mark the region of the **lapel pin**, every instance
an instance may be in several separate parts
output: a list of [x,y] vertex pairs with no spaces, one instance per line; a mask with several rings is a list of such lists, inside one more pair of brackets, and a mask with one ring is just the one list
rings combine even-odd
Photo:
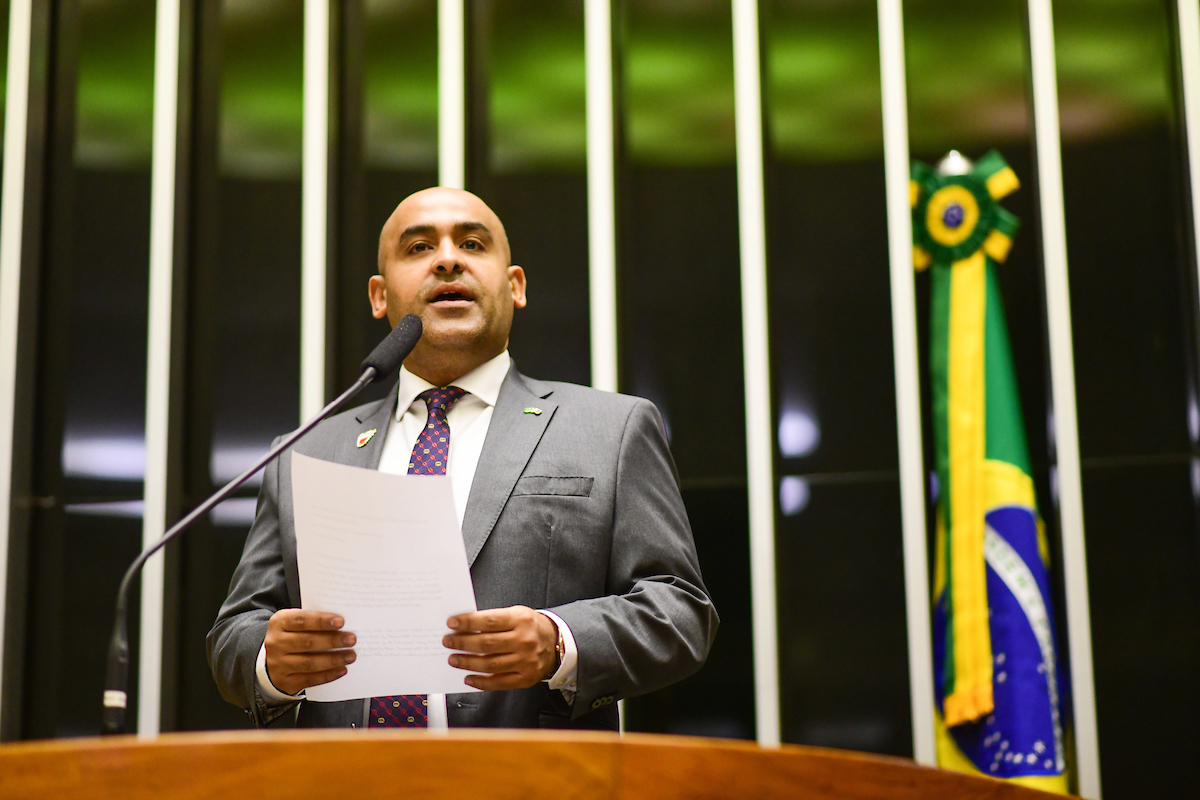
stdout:
[[376,433],[378,429],[372,429],[362,433],[357,437],[356,444],[357,448],[361,448],[371,441],[371,440]]
[[523,410],[525,414],[541,415],[543,413],[541,409],[536,407],[527,407]]

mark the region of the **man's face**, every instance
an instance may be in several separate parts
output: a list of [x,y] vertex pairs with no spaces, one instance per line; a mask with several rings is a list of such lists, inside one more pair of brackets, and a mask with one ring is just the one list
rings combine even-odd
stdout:
[[419,348],[454,349],[493,357],[507,345],[514,309],[525,306],[525,280],[522,268],[510,265],[506,234],[497,216],[480,200],[468,192],[437,187],[419,192],[404,200],[385,224],[380,241],[379,262],[381,274],[370,278],[369,293],[375,318],[387,317],[393,326],[408,313],[420,315],[425,330]]

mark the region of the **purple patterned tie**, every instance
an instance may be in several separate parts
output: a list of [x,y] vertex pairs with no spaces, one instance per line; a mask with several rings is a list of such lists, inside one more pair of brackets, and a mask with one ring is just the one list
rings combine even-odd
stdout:
[[[428,419],[416,441],[410,461],[408,473],[414,475],[445,475],[447,471],[450,430],[446,420],[447,411],[466,393],[462,389],[453,386],[445,388],[433,388],[421,393],[418,397],[425,401],[428,407]],[[369,727],[428,727],[427,695],[401,695],[397,696],[373,697],[370,702]]]

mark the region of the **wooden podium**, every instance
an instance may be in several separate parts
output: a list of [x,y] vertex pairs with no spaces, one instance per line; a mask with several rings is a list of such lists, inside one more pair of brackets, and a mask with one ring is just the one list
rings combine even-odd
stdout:
[[686,737],[521,731],[300,731],[292,730],[169,734],[150,740],[123,737],[25,742],[0,746],[0,798],[172,798],[372,800],[379,798],[474,798],[626,800],[805,798],[836,800],[879,798],[891,800],[1035,800],[1053,795],[987,779],[916,766],[908,760],[797,746],[766,749],[747,743]]

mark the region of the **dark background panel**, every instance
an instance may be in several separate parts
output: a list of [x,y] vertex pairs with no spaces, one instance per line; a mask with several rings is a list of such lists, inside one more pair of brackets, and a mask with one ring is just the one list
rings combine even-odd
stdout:
[[299,180],[286,178],[254,179],[227,177],[220,181],[217,261],[204,265],[211,306],[202,311],[215,319],[210,373],[199,377],[212,384],[213,451],[210,457],[210,474],[217,487],[238,474],[265,450],[274,437],[299,426],[300,295],[300,236],[301,190]]
[[693,531],[704,580],[720,619],[718,634],[705,666],[696,675],[651,694],[625,701],[626,729],[633,731],[753,739],[755,735],[752,625],[748,539],[743,532],[749,527],[745,484],[722,487],[684,489],[683,496]]
[[898,480],[849,479],[843,482],[822,481],[820,477],[790,476],[805,483],[792,514],[778,518],[776,536],[777,579],[782,731],[784,741],[912,757],[912,735],[904,596],[904,572],[901,540]]
[[905,620],[890,282],[880,106],[877,9],[874,3],[855,1],[833,5],[778,0],[763,4],[767,154],[766,167],[770,343],[776,490],[776,561],[782,733],[784,741],[909,756],[912,752]]
[[[299,254],[300,187],[298,181],[222,179],[217,262],[198,266],[197,313],[205,314],[212,323],[210,339],[196,341],[191,380],[203,384],[205,404],[192,403],[192,413],[204,419],[195,432],[212,431],[201,442],[194,438],[190,454],[189,510],[225,484],[266,451],[272,439],[298,426],[299,344]],[[182,557],[177,569],[179,614],[176,628],[179,672],[176,728],[183,731],[246,726],[242,712],[220,698],[208,667],[205,640],[224,598],[253,517],[253,504],[261,474],[235,493],[236,512],[218,527],[202,519],[181,540]]]
[[799,0],[772,0],[760,3],[763,39],[770,334],[778,470],[791,473],[896,470],[895,411],[890,334],[891,313],[883,164],[877,6],[864,0],[819,5]]
[[[24,213],[41,228],[36,247],[26,238],[25,269],[38,272],[39,291],[26,320],[36,328],[36,357],[30,418],[19,424],[30,426],[32,495],[16,501],[30,509],[27,540],[19,546],[25,570],[10,587],[11,608],[24,608],[20,736],[29,737],[95,735],[100,727],[103,665],[118,581],[140,546],[142,485],[145,467],[144,437],[149,218],[149,142],[155,5],[149,0],[121,0],[102,8],[82,2],[58,3],[35,14],[33,48],[49,68],[32,76],[31,118],[46,141],[30,147],[34,163],[26,179],[26,196],[42,206]],[[110,65],[114,51],[122,52],[124,69]]]
[[561,380],[587,385],[591,382],[590,353],[586,175],[565,173],[541,175],[502,175],[491,178],[491,191],[484,197],[503,222],[508,233],[514,263],[526,269],[528,306],[516,312],[509,346],[511,355],[523,373],[542,379]]
[[781,469],[791,473],[896,471],[898,458],[891,328],[891,302],[882,160],[796,164],[773,162],[770,168],[768,250],[773,394],[776,407],[776,445]]
[[1100,752],[1105,798],[1188,797],[1200,783],[1200,734],[1192,722],[1200,713],[1200,687],[1195,678],[1200,659],[1200,582],[1196,578],[1200,562],[1200,547],[1194,513],[1200,494],[1200,462],[1182,460],[1169,464],[1083,469],[1085,524],[1088,538],[1089,586]]
[[[628,167],[621,219],[630,220],[618,241],[621,391],[650,398],[660,409],[681,478],[684,497],[705,575],[719,568],[728,604],[723,603],[717,588],[710,587],[723,623],[708,662],[698,677],[642,700],[642,713],[632,706],[626,729],[754,737],[753,650],[750,640],[749,573],[716,553],[748,555],[745,469],[744,390],[742,383],[740,289],[734,170],[723,167],[668,168]],[[723,685],[718,711],[699,710],[712,701],[706,690]],[[724,507],[720,515],[714,514],[712,503],[720,501]]]
[[[1183,162],[1165,119],[1161,126],[1103,138],[1063,143],[1063,177],[1069,252],[1081,458],[1087,459],[1143,457],[1191,452],[1188,423],[1188,283],[1183,272],[1188,260],[1178,225],[1185,211],[1177,182]],[[1192,436],[1200,435],[1200,419],[1196,419]]]
[[619,209],[618,270],[621,390],[655,401],[664,416],[672,450],[683,480],[744,477],[746,471],[739,242],[737,228],[736,175],[733,166],[657,167],[627,165]]
[[[373,318],[367,296],[367,281],[377,272],[379,232],[394,209],[409,194],[437,184],[437,79],[436,0],[347,0],[332,7],[339,39],[334,70],[337,76],[333,194],[330,202],[332,279],[330,288],[331,380],[327,388],[329,400],[358,378],[360,362],[389,332],[388,321]],[[355,402],[366,402],[383,397],[393,382],[384,379],[368,387]]]
[[61,460],[46,452],[47,466],[62,469],[62,493],[76,499],[140,499],[144,462],[150,177],[148,168],[128,170],[77,168],[71,178],[72,212],[69,219],[56,219],[66,227],[61,248],[53,245],[47,252],[63,255],[54,262],[46,309],[52,321],[47,342],[54,354],[46,368],[61,372],[55,383],[65,396]]
[[[191,104],[191,127],[183,134],[191,143],[192,162],[187,185],[189,205],[186,292],[179,312],[187,320],[185,344],[180,348],[182,408],[178,439],[183,481],[175,501],[181,517],[260,457],[274,438],[299,424],[300,251],[301,247],[302,5],[286,3],[244,4],[196,3],[194,21],[194,80],[185,96]],[[259,474],[181,539],[168,564],[166,633],[164,728],[186,730],[246,726],[244,714],[220,698],[207,665],[205,639],[223,599],[252,519]]]
[[[1199,783],[1193,754],[1199,749],[1194,729],[1180,722],[1200,713],[1200,696],[1192,678],[1200,646],[1200,541],[1196,503],[1200,474],[1195,466],[1200,433],[1197,393],[1197,319],[1195,265],[1181,119],[1181,93],[1175,4],[1162,0],[1133,0],[1101,7],[1075,0],[1058,0],[1055,25],[1062,118],[1062,158],[1083,491],[1101,777],[1106,797],[1184,796]],[[1107,65],[1089,58],[1084,46],[1100,28],[1106,31]]]
[[[141,549],[141,515],[121,517],[108,513],[73,513],[70,507],[35,511],[35,525],[41,540],[29,577],[28,657],[24,695],[26,713],[21,738],[34,739],[98,735],[100,730],[108,644],[117,589],[122,575]],[[137,655],[130,660],[129,719],[137,719]],[[135,612],[130,621],[129,652],[138,653],[138,616]],[[140,591],[136,584],[130,595],[130,608],[139,609]]]
[[[207,662],[206,637],[228,592],[229,581],[240,559],[253,508],[253,498],[240,498],[220,504],[216,513],[197,522],[185,535],[180,562],[175,568],[181,607],[178,620],[167,623],[177,631],[178,667],[178,691],[175,707],[166,711],[174,716],[168,730],[204,730],[237,729],[251,726],[243,712],[220,696]],[[226,524],[213,524],[214,515]]]
[[[721,628],[708,663],[696,678],[631,704],[627,730],[670,730],[750,738],[754,733],[753,658],[750,630],[745,436],[741,325],[741,291],[734,133],[731,14],[729,4],[706,0],[689,4],[618,3],[614,5],[617,204],[618,361],[620,390],[652,400],[662,413],[701,561],[721,618]],[[715,699],[711,687],[721,687]]]
[[590,384],[590,357],[586,151],[586,81],[582,0],[480,0],[471,4],[468,20],[468,98],[467,187],[491,206],[506,227],[514,264],[524,267],[528,283],[528,305],[516,313],[509,351],[523,372],[534,377]]

